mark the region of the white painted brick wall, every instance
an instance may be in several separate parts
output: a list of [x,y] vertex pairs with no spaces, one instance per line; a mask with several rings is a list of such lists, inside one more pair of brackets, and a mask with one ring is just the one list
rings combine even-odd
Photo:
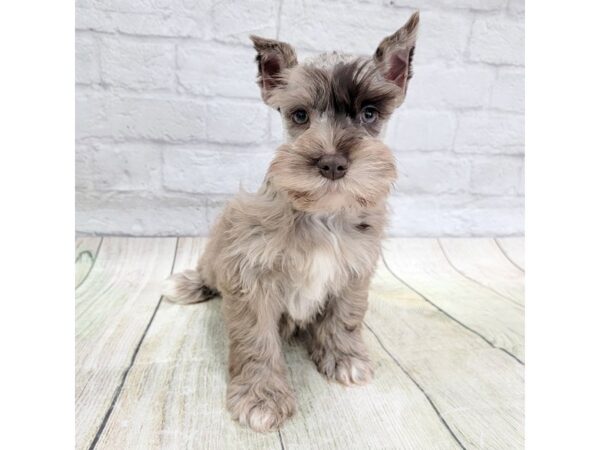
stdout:
[[261,182],[273,151],[282,137],[278,114],[263,106],[255,80],[254,52],[247,37],[250,33],[287,40],[295,45],[301,57],[332,50],[360,53],[372,53],[381,39],[402,25],[414,9],[421,9],[421,29],[414,62],[415,72],[405,104],[389,121],[386,141],[396,154],[400,175],[391,202],[390,234],[410,236],[455,235],[517,235],[523,233],[524,57],[524,0],[334,0],[326,2],[315,0],[76,0],[76,181],[77,231],[88,234],[175,235],[205,234],[223,205],[240,187],[253,191]]

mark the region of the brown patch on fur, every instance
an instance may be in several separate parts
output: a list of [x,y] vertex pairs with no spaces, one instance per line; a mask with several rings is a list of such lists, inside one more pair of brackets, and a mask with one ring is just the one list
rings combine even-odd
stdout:
[[358,196],[356,197],[355,198],[356,202],[362,207],[365,207],[369,206],[369,202],[365,199],[359,196]]

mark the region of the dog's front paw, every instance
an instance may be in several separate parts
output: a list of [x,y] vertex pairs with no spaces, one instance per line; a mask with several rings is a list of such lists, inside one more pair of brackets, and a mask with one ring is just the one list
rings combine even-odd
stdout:
[[373,371],[369,362],[353,357],[345,357],[336,362],[335,378],[340,383],[349,386],[354,384],[359,385],[364,385],[369,383],[373,377]]
[[364,385],[369,383],[373,377],[373,370],[369,361],[367,360],[351,356],[334,357],[329,355],[316,363],[320,372],[328,378],[333,379],[342,384],[347,386],[354,385]]
[[275,431],[284,421],[295,413],[296,407],[294,396],[290,390],[286,388],[276,387],[265,385],[254,385],[240,384],[233,382],[228,386],[227,402],[227,406],[232,415],[233,419],[238,421],[242,425],[248,426],[255,431],[262,432]]

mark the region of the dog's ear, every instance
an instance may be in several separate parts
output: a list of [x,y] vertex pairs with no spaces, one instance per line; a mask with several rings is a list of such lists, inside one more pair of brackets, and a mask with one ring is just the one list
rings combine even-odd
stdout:
[[258,65],[258,84],[261,89],[262,98],[266,101],[271,90],[275,87],[280,84],[282,71],[298,64],[295,51],[292,46],[284,42],[275,40],[267,39],[252,35],[250,37],[257,52],[256,60]]
[[392,82],[402,89],[405,94],[408,81],[412,75],[412,62],[415,46],[419,21],[419,13],[417,10],[409,19],[404,26],[393,34],[385,38],[379,45],[374,55],[374,59],[379,69],[383,75],[388,81]]

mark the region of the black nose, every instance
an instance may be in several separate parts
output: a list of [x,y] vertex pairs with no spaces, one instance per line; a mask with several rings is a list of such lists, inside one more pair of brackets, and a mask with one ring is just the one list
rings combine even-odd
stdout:
[[348,159],[341,155],[325,155],[318,160],[317,165],[322,176],[334,180],[344,177],[347,171],[348,167]]

